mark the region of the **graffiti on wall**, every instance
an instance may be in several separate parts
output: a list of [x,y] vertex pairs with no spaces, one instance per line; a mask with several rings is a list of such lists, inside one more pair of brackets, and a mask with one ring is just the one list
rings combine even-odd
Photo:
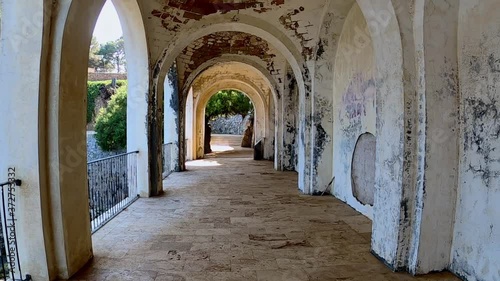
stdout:
[[363,74],[359,73],[352,78],[350,83],[348,87],[342,97],[343,109],[340,114],[345,114],[344,116],[350,119],[361,117],[367,115],[367,107],[375,107],[376,95],[376,86],[373,77],[366,79]]

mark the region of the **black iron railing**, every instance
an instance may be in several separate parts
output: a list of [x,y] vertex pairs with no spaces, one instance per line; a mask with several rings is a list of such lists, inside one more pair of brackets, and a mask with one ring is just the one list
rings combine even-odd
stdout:
[[175,169],[174,160],[173,155],[174,157],[174,152],[175,144],[173,143],[168,143],[163,145],[163,179],[166,179]]
[[4,183],[0,183],[2,207],[1,208],[1,232],[2,236],[0,239],[0,280],[23,280],[25,281],[32,280],[30,275],[23,276],[19,256],[15,212],[16,214],[16,195],[15,191],[17,187],[21,186],[22,182],[21,180],[15,178],[15,169],[11,168],[9,170],[9,181]]
[[137,180],[137,157],[139,152],[132,152],[102,159],[94,161],[88,163],[88,182],[90,209],[91,228],[94,233],[138,199]]

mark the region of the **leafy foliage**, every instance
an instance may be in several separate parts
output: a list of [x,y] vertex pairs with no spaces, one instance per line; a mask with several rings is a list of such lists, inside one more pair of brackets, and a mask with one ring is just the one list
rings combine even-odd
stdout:
[[[112,80],[108,80],[106,81],[89,81],[87,84],[87,123],[90,123],[94,120],[95,116],[96,99],[104,92],[107,91],[107,87],[111,86]],[[117,80],[117,87],[120,87],[126,84],[126,81],[122,80]]]
[[107,42],[101,45],[94,36],[92,40],[89,52],[89,67],[94,68],[96,72],[110,71],[116,69],[119,74],[124,71],[126,67],[124,44],[123,36],[115,41]]
[[95,36],[92,38],[90,49],[89,52],[89,68],[92,68],[97,72],[99,68],[101,63],[101,59],[99,55],[98,54],[100,49],[100,45]]
[[244,94],[238,91],[234,90],[222,90],[213,96],[209,101],[206,108],[206,119],[212,119],[221,116],[242,115],[244,119],[248,114],[253,114],[253,105],[250,99]]
[[111,100],[106,108],[101,110],[97,117],[95,127],[97,144],[105,151],[113,151],[126,148],[127,128],[127,124],[126,120],[127,116],[127,87],[122,85],[111,98]]

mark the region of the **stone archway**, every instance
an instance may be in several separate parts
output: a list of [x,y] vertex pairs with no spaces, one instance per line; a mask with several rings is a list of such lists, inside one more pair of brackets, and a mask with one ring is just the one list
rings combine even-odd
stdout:
[[[49,137],[60,141],[53,154],[59,156],[59,164],[53,166],[54,181],[52,185],[60,187],[61,201],[65,203],[61,208],[61,214],[53,214],[55,220],[60,220],[65,246],[56,251],[57,255],[67,257],[59,262],[67,264],[67,270],[59,272],[58,275],[65,278],[71,276],[92,257],[92,249],[88,213],[87,166],[85,160],[74,164],[67,150],[86,151],[80,147],[85,144],[85,121],[79,117],[86,111],[85,103],[80,102],[86,98],[86,83],[88,59],[88,50],[94,27],[105,1],[95,1],[88,3],[74,1],[60,9],[66,13],[60,13],[60,25],[56,28],[52,48],[52,60],[60,64],[51,66],[51,102],[48,107],[54,115],[49,117],[51,121],[49,132],[53,132]],[[147,101],[144,94],[148,92],[149,80],[147,46],[144,27],[141,14],[136,0],[113,1],[124,31],[126,57],[129,61],[129,94],[127,100],[128,125],[129,129],[127,140],[129,151],[139,150],[137,177],[140,196],[150,196],[148,160],[149,155],[147,130],[145,126],[147,113]],[[82,155],[82,160],[87,158]],[[62,170],[67,167],[71,169]]]
[[[277,158],[276,156],[280,147],[274,144],[278,138],[278,131],[279,118],[278,109],[275,105],[279,103],[278,97],[280,94],[281,89],[279,84],[262,62],[253,57],[240,55],[224,55],[224,56],[211,59],[202,64],[190,74],[186,81],[182,94],[187,99],[186,106],[194,103],[193,89],[193,85],[197,84],[201,78],[207,75],[207,72],[211,72],[217,69],[227,69],[213,79],[233,79],[235,75],[240,76],[240,80],[242,79],[253,88],[257,90],[259,94],[266,104],[265,138],[264,159],[272,160]],[[192,140],[194,133],[187,129],[186,134],[186,139]],[[189,159],[193,159],[192,149],[188,149],[192,152],[187,153]],[[186,116],[192,115],[192,111],[186,109]],[[192,121],[192,117],[185,117]],[[189,146],[188,147],[192,146],[192,142]],[[242,75],[244,71],[245,75]]]
[[[399,237],[404,226],[400,225],[401,213],[401,204],[405,187],[403,178],[409,176],[403,173],[403,167],[409,162],[401,156],[414,144],[404,142],[407,111],[405,107],[405,100],[411,93],[403,75],[405,63],[411,68],[410,60],[403,60],[403,45],[398,15],[407,15],[403,6],[395,8],[390,0],[366,1],[359,1],[347,1],[341,6],[331,6],[335,11],[325,17],[325,33],[321,37],[329,36],[328,31],[343,36],[348,27],[343,16],[353,10],[353,4],[358,8],[357,17],[365,23],[365,30],[353,35],[352,40],[369,40],[368,44],[363,44],[372,50],[372,59],[365,59],[370,63],[373,59],[371,75],[362,75],[355,79],[340,79],[338,69],[339,63],[338,58],[342,56],[337,40],[330,40],[327,52],[333,60],[324,55],[317,69],[325,69],[330,64],[335,64],[333,89],[339,99],[333,104],[340,105],[344,101],[354,101],[358,99],[344,99],[344,92],[350,87],[368,90],[375,97],[369,102],[369,106],[363,109],[363,105],[341,106],[346,116],[356,116],[367,114],[375,122],[361,123],[360,129],[352,132],[341,150],[339,146],[333,149],[333,158],[338,157],[344,153],[347,157],[343,162],[333,161],[334,194],[356,208],[373,219],[372,251],[393,268],[400,268],[400,263],[405,261],[398,253],[402,248]],[[362,132],[370,132],[377,136],[376,148],[375,195],[373,208],[361,205],[352,195],[352,191],[342,187],[342,183],[350,183],[344,186],[350,187],[352,154],[344,152],[353,150],[357,139]],[[326,98],[326,102],[320,94],[313,103],[320,109],[332,98]],[[354,52],[360,47],[349,43],[345,50]],[[333,126],[333,130],[319,131],[324,133],[331,132],[332,136],[336,136],[335,130],[339,130],[339,126]],[[353,83],[339,86],[338,81],[356,81]],[[330,156],[318,154],[317,159],[329,159]],[[317,172],[327,175],[328,171],[318,168]],[[327,122],[321,121],[315,127],[320,128]],[[330,178],[322,178],[322,183],[328,182]],[[333,120],[338,120],[339,116],[334,116]],[[319,86],[327,89],[332,86]],[[333,110],[334,115],[340,112]],[[359,54],[352,56],[356,58]]]
[[[22,154],[2,150],[13,145],[2,145],[1,167],[14,166],[21,168],[19,176],[29,192],[20,189],[18,222],[20,246],[19,251],[23,269],[31,274],[35,280],[67,279],[86,264],[92,256],[87,180],[85,112],[88,53],[93,29],[105,1],[99,0],[85,2],[77,1],[62,1],[54,10],[53,1],[3,1],[8,12],[4,13],[2,39],[10,44],[2,44],[0,74],[5,89],[13,95],[2,97],[6,112],[13,112],[7,122],[13,122],[20,113],[18,123],[31,138],[22,138],[12,125],[0,123],[3,132],[14,136],[18,145],[23,147]],[[126,42],[126,53],[134,69],[130,78],[131,84],[130,104],[134,113],[147,112],[145,95],[148,90],[149,80],[148,61],[144,28],[137,2],[133,0],[116,1],[116,7],[124,28],[125,36],[131,38],[132,44]],[[142,162],[138,177],[142,188],[148,189],[148,175],[147,162]],[[139,147],[148,141],[146,136],[130,150],[140,149],[147,160],[148,151]],[[141,120],[130,120],[131,124],[145,123],[146,113]],[[11,83],[22,77],[23,81]],[[136,128],[142,133],[147,131]]]
[[[188,34],[178,35],[171,41],[169,46],[165,48],[155,64],[155,73],[160,73],[163,66],[172,64],[181,52],[190,44],[194,41],[204,36],[218,32],[233,31],[250,34],[258,37],[266,41],[277,49],[284,57],[289,65],[291,72],[296,78],[299,97],[298,108],[299,114],[305,116],[298,124],[297,132],[301,137],[297,137],[298,149],[299,188],[306,194],[310,193],[309,179],[310,174],[308,169],[309,165],[307,162],[308,153],[311,148],[312,136],[309,132],[307,125],[311,118],[311,113],[312,107],[310,104],[309,96],[306,97],[306,93],[311,91],[310,71],[309,67],[304,61],[304,57],[298,48],[287,35],[282,33],[279,29],[265,21],[256,18],[243,15],[239,16],[238,21],[234,21],[227,15],[219,15],[221,16],[211,18],[207,23],[205,18],[198,21],[189,27]],[[156,85],[158,81],[157,77],[152,77]],[[180,138],[184,138],[181,131]],[[278,158],[278,154],[275,154],[274,158]],[[153,84],[152,89],[157,88]],[[179,149],[183,150],[182,145]],[[274,105],[278,108],[278,104]],[[184,154],[181,150],[181,155]]]
[[249,97],[253,104],[255,112],[254,120],[254,125],[255,139],[257,140],[264,139],[266,135],[266,124],[269,117],[266,113],[267,106],[265,102],[256,90],[251,86],[242,81],[234,80],[222,80],[217,83],[215,83],[208,88],[203,90],[200,94],[194,106],[196,114],[195,122],[194,122],[196,130],[195,139],[193,144],[196,154],[196,158],[200,159],[204,157],[205,129],[205,109],[211,97],[216,94],[219,90],[230,89],[234,89],[244,93]]
[[125,55],[127,63],[127,81],[128,85],[127,106],[127,152],[140,151],[138,158],[138,186],[144,187],[140,191],[140,195],[147,198],[152,193],[149,187],[148,135],[148,131],[144,124],[144,120],[147,120],[148,110],[148,102],[145,97],[145,93],[147,93],[149,88],[149,62],[148,49],[144,25],[137,0],[112,0],[120,20],[123,32],[125,48]]

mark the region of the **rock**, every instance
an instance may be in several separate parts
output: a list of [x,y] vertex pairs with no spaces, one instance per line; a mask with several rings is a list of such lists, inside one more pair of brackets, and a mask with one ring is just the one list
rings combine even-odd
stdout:
[[253,135],[253,126],[249,126],[245,131],[244,136],[242,140],[241,147],[250,148],[252,147]]

